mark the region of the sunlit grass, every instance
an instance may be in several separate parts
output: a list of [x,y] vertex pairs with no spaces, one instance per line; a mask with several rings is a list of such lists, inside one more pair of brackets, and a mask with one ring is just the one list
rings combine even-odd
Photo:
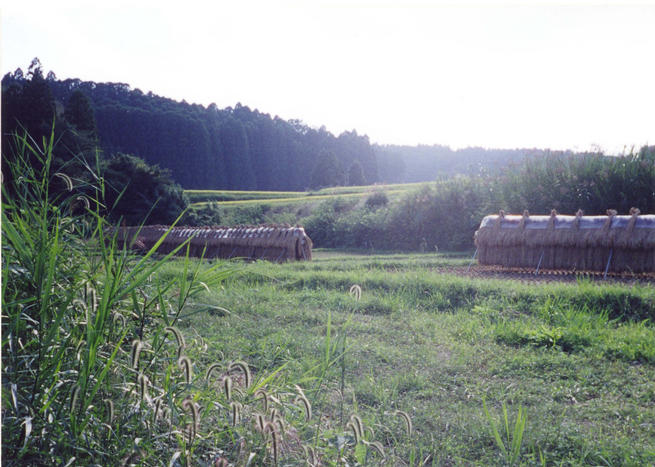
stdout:
[[[314,412],[338,420],[343,411],[346,424],[350,413],[357,413],[398,465],[409,464],[409,459],[428,459],[428,465],[497,465],[514,464],[615,465],[641,465],[655,462],[654,392],[655,364],[651,357],[655,333],[649,318],[655,314],[655,291],[652,287],[582,283],[554,284],[520,284],[512,281],[473,279],[444,275],[433,269],[435,265],[462,265],[468,258],[433,254],[362,255],[326,251],[317,253],[317,261],[277,265],[261,262],[245,265],[241,273],[227,281],[220,292],[207,293],[202,300],[220,301],[231,313],[222,315],[195,314],[185,325],[185,332],[198,332],[213,350],[231,355],[244,354],[264,370],[284,363],[292,379],[324,361],[328,329],[336,330],[348,322],[344,368],[335,367],[326,373],[324,397],[313,406]],[[408,411],[414,428],[411,439],[406,437],[404,421],[394,411]],[[572,346],[556,339],[554,346],[547,336],[556,328]],[[353,283],[363,287],[360,301],[348,293]],[[507,452],[503,451],[492,429],[495,422]],[[504,425],[503,406],[507,408],[509,436]],[[174,261],[166,266],[173,273],[179,268]]]

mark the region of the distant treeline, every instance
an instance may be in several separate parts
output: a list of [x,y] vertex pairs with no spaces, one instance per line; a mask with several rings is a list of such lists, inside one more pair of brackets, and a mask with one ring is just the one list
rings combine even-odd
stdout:
[[[214,103],[207,107],[177,101],[141,91],[123,83],[98,83],[76,79],[58,80],[52,71],[45,78],[55,102],[55,111],[62,115],[73,95],[83,94],[90,102],[97,129],[97,141],[106,154],[121,153],[134,155],[170,171],[174,180],[187,189],[296,190],[346,184],[401,183],[442,179],[457,174],[477,174],[491,171],[522,159],[525,155],[543,152],[535,150],[488,150],[481,148],[469,148],[455,151],[443,146],[380,146],[370,144],[368,137],[352,131],[335,136],[324,128],[312,128],[297,120],[285,120],[242,105],[220,109]],[[4,76],[2,83],[3,91],[24,87],[30,76],[19,69]],[[29,108],[13,109],[4,113],[11,127],[15,120],[29,120]],[[3,132],[8,128],[3,118]]]

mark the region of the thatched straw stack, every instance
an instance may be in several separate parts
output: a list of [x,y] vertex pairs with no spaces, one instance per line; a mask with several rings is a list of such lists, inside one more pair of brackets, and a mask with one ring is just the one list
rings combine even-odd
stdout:
[[619,216],[614,210],[609,210],[606,216],[586,216],[580,211],[574,216],[559,215],[553,210],[550,216],[531,216],[526,211],[522,216],[508,215],[501,211],[499,215],[485,216],[474,238],[478,253],[479,264],[512,267],[600,271],[621,272],[655,272],[655,215],[641,215],[638,209],[633,208],[628,216]]
[[[167,254],[189,239],[189,255],[194,257],[264,259],[280,262],[292,260],[311,260],[312,243],[302,227],[285,225],[240,226],[232,227],[173,227],[154,225],[153,226],[133,227],[122,227],[118,229],[118,241],[121,246],[137,250],[149,250],[164,236],[163,240],[157,249],[158,253]],[[182,248],[177,254],[186,255],[186,248]]]

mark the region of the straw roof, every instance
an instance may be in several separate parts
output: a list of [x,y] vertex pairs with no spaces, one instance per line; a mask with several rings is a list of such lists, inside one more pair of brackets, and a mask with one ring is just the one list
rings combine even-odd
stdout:
[[[312,242],[301,226],[267,225],[256,226],[246,225],[230,227],[172,227],[161,225],[154,225],[139,227],[119,227],[117,234],[117,240],[128,248],[139,250],[150,250],[161,238],[165,236],[157,251],[161,253],[168,253],[189,239],[189,254],[192,256],[212,258],[229,258],[242,257],[250,259],[267,259],[275,261],[300,260],[311,260]],[[185,254],[187,249],[182,249],[179,254]]]
[[546,261],[552,268],[597,268],[610,263],[611,255],[618,255],[613,268],[619,268],[618,262],[623,261],[622,268],[629,270],[652,271],[655,260],[655,215],[641,215],[638,209],[633,208],[627,216],[621,216],[609,209],[606,216],[584,216],[581,210],[575,216],[567,215],[559,215],[554,209],[549,216],[532,216],[526,211],[521,215],[508,215],[503,212],[485,217],[474,237],[475,244],[479,251],[480,262],[484,264],[492,264],[533,267],[536,257]]

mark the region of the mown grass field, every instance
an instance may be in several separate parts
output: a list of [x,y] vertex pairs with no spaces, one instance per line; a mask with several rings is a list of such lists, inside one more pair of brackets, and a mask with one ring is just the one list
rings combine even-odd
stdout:
[[274,204],[278,205],[285,204],[295,205],[299,203],[311,203],[315,201],[323,201],[338,198],[358,198],[366,196],[375,191],[383,191],[391,196],[404,193],[421,185],[421,183],[412,183],[408,184],[373,185],[361,186],[333,187],[314,191],[298,192],[252,191],[206,190],[185,190],[185,192],[194,207],[201,207],[211,203],[216,203],[221,206],[249,206],[263,204]]
[[[313,261],[280,265],[263,262],[237,265],[238,272],[218,289],[209,289],[197,298],[180,328],[187,338],[206,344],[206,350],[190,357],[207,365],[219,357],[249,362],[255,375],[271,373],[283,366],[276,379],[302,385],[314,408],[311,424],[343,427],[343,431],[320,432],[326,443],[348,443],[346,424],[353,413],[362,418],[366,440],[380,442],[385,452],[384,459],[375,452],[367,453],[367,464],[406,465],[648,465],[655,463],[655,329],[651,321],[655,313],[655,289],[651,286],[608,284],[584,280],[571,284],[522,284],[507,280],[484,280],[440,274],[439,267],[468,265],[466,256],[435,254],[411,255],[371,255],[318,250]],[[163,276],[179,274],[183,268],[181,259],[165,265]],[[396,410],[408,413],[414,425],[411,435]],[[345,337],[345,354],[330,353],[334,343]],[[361,300],[348,292],[353,283],[362,286]],[[525,415],[525,425],[515,430],[518,414]],[[208,314],[206,305],[222,307]],[[503,417],[503,406],[507,411],[507,429]]]

